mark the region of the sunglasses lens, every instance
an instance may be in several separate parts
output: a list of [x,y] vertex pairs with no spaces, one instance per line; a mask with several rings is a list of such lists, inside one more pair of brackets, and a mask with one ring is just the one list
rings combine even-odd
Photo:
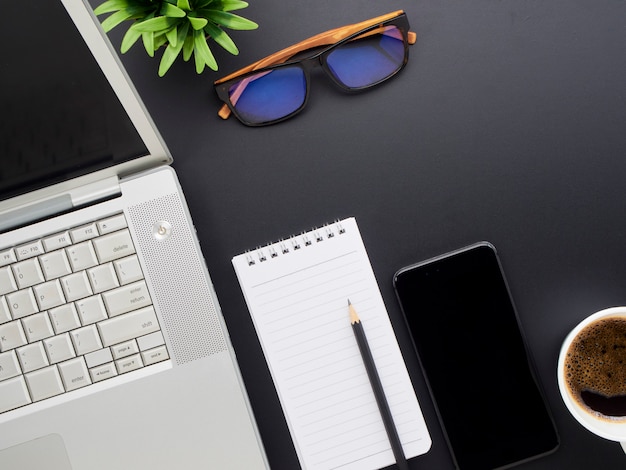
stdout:
[[282,67],[273,70],[261,72],[247,77],[232,85],[229,90],[230,101],[239,117],[245,122],[253,125],[266,123],[283,118],[293,113],[301,108],[305,101],[307,86],[304,71],[299,67]]
[[357,89],[372,86],[392,76],[402,68],[405,62],[405,43],[402,32],[395,26],[387,26],[365,33],[359,37],[335,48],[326,58],[326,63],[337,81],[348,88]]

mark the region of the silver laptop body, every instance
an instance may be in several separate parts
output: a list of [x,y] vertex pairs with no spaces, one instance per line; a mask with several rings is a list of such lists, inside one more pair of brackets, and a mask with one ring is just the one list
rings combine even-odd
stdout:
[[[43,66],[47,59],[33,60],[21,70],[0,62],[3,116],[0,131],[0,192],[0,344],[0,469],[247,469],[267,468],[267,461],[217,300],[195,234],[194,227],[165,146],[85,0],[47,0],[43,2],[17,2],[21,18],[32,18],[37,24],[22,26],[24,35],[41,29],[50,44],[41,46],[44,53],[63,57],[65,40],[89,51],[79,63],[60,65],[62,73],[84,75],[90,67],[105,75],[103,97],[113,90],[111,101],[103,104],[82,99],[82,87],[71,79],[51,89],[55,73]],[[37,156],[40,149],[48,151],[48,140],[60,140],[68,155]],[[75,119],[76,139],[58,135],[57,129]],[[58,109],[53,116],[37,113],[64,92],[68,95],[52,104]],[[101,85],[89,76],[86,91]],[[100,106],[100,112],[82,120],[79,114],[92,115],[92,106]],[[29,55],[34,51],[16,48],[14,52]],[[59,39],[59,31],[71,31],[66,39]],[[15,21],[5,10],[3,22]],[[25,96],[39,93],[27,105]],[[120,120],[117,107],[127,114]]]

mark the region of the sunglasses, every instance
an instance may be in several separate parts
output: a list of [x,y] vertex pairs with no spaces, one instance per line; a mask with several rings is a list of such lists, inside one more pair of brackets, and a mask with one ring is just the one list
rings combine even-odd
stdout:
[[[276,123],[292,117],[301,111],[307,103],[309,91],[310,73],[313,68],[320,66],[333,83],[348,92],[357,92],[371,88],[395,76],[408,62],[408,45],[416,43],[416,34],[409,31],[409,24],[405,13],[400,10],[362,22],[338,28],[319,34],[273,54],[223,78],[215,81],[214,86],[218,96],[225,103],[217,114],[225,120],[233,113],[243,124],[250,126],[262,126]],[[293,57],[307,51],[309,55],[298,60]]]

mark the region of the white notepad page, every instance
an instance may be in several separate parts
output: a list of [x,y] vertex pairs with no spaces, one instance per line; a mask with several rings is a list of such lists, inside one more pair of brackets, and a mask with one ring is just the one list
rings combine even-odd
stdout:
[[352,302],[362,322],[406,456],[410,458],[427,452],[432,443],[426,426],[362,240],[355,219],[350,218],[233,258],[233,263],[274,382],[301,465],[305,469],[326,469],[359,470],[378,469],[394,463],[394,457],[354,335],[348,313],[348,299]]

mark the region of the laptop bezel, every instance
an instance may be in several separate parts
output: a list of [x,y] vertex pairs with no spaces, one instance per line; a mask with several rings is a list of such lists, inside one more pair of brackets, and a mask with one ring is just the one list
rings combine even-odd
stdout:
[[[21,208],[27,209],[31,205],[79,190],[81,194],[89,191],[87,186],[107,181],[110,186],[119,178],[162,165],[170,165],[173,159],[165,143],[127,74],[114,48],[107,37],[87,0],[60,0],[99,65],[145,145],[148,153],[135,159],[96,171],[46,187],[13,197],[0,202],[0,217]],[[102,183],[96,193],[103,194]]]

